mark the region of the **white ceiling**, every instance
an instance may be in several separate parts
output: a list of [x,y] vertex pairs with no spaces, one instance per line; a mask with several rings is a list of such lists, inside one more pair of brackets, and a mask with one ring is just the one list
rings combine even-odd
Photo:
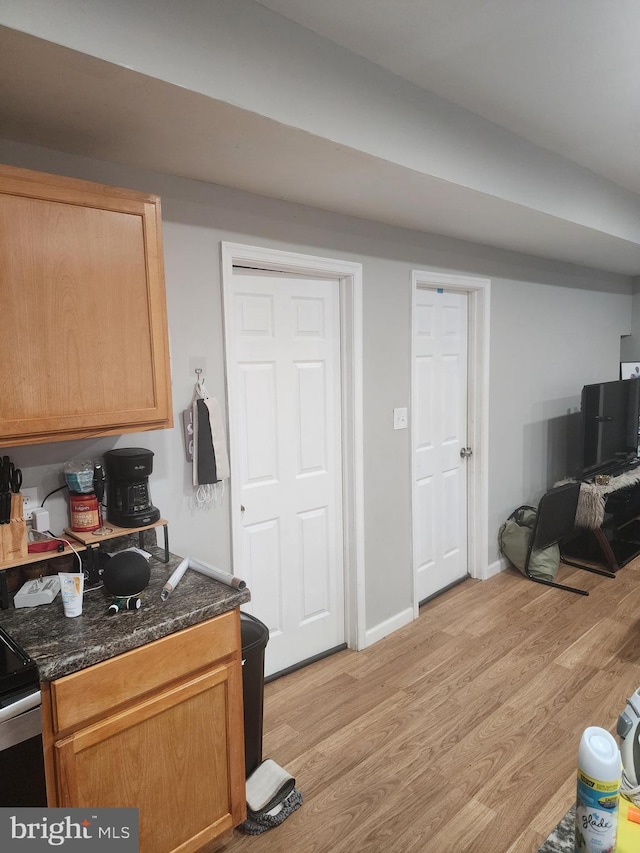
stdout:
[[[59,0],[68,17],[58,15],[43,1],[42,14],[27,16],[18,5],[9,26],[0,26],[0,138],[224,185],[363,218],[630,275],[640,275],[640,191],[640,52],[635,45],[640,31],[640,0],[263,0],[259,5],[248,0],[193,2],[181,23],[191,31],[176,32],[173,0],[127,0],[117,7],[90,6],[85,17],[76,15],[83,0]],[[391,124],[370,125],[370,113],[353,111],[356,133],[333,136],[331,99],[342,78],[326,76],[331,65],[355,67],[353,82],[368,77],[414,105],[416,90],[400,76],[436,95],[437,106],[413,127],[415,150],[433,159],[435,146],[449,153],[439,119],[457,106],[486,118],[491,124],[464,113],[451,119],[464,140],[451,159],[466,154],[469,169],[448,175],[422,167],[422,161],[388,157],[383,147],[360,146],[361,126],[379,143]],[[323,76],[322,98],[315,103],[305,100],[305,88],[285,74],[297,71],[296,60]],[[503,185],[469,183],[469,175],[486,176],[495,165]],[[531,176],[538,197],[518,196],[519,178]],[[502,150],[495,147],[497,124],[516,134]],[[268,73],[282,110],[264,106]],[[504,156],[520,136],[539,148],[520,146],[508,164]],[[141,24],[135,14],[152,3],[157,15]],[[293,62],[281,61],[280,44],[287,44]],[[602,177],[576,170],[564,157]],[[227,88],[206,89],[224,77]],[[177,71],[165,57],[172,46]],[[385,70],[374,70],[354,53]],[[106,17],[91,19],[99,8]],[[534,170],[526,174],[527,158]]]
[[320,0],[257,0],[262,5],[439,96],[484,117],[635,192],[640,192],[640,2],[636,0]]

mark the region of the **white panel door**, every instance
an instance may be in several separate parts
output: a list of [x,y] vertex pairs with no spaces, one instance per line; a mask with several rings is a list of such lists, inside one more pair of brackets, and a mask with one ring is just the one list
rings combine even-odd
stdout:
[[414,321],[413,437],[414,449],[413,524],[414,534],[414,561],[418,602],[425,599],[465,576],[468,570],[467,549],[467,463],[459,454],[466,447],[467,421],[467,294],[462,292],[447,292],[439,288],[417,288]]
[[235,269],[225,315],[228,361],[234,572],[247,581],[253,599],[243,607],[270,627],[270,637],[266,652],[265,673],[273,674],[345,642],[343,568],[339,281]]

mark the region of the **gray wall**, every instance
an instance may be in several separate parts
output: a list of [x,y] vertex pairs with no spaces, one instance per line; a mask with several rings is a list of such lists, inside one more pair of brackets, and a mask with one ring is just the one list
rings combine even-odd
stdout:
[[624,337],[621,344],[621,361],[640,361],[640,276],[633,278],[633,291],[634,297],[631,318],[631,334]]
[[[535,500],[552,482],[568,472],[567,447],[583,383],[617,378],[621,335],[629,333],[632,302],[630,279],[435,236],[389,227],[216,186],[0,141],[0,162],[154,192],[162,196],[175,421],[192,396],[194,359],[205,360],[207,389],[224,403],[224,381],[219,249],[221,239],[357,261],[364,264],[364,335],[366,618],[368,630],[411,606],[410,457],[409,432],[392,430],[392,408],[410,403],[410,270],[417,268],[484,276],[492,279],[491,308],[489,564],[497,560],[496,528],[517,505]],[[25,486],[40,486],[45,492],[62,483],[61,466],[69,459],[94,458],[110,447],[142,445],[156,451],[152,482],[152,498],[169,522],[171,549],[226,567],[230,566],[229,499],[206,513],[191,507],[190,471],[185,461],[180,428],[172,430],[20,448],[8,451],[24,471]],[[48,501],[54,531],[67,524],[67,500],[59,494]]]

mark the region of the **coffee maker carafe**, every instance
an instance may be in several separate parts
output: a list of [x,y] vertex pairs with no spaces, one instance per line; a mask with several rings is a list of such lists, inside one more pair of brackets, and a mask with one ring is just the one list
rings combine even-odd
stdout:
[[143,448],[121,448],[105,452],[104,457],[107,485],[107,520],[113,524],[125,528],[146,526],[160,520],[160,511],[152,505],[148,482],[148,478],[153,469],[153,452]]

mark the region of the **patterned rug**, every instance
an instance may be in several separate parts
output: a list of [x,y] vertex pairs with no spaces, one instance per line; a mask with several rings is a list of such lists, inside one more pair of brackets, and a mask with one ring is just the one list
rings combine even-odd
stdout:
[[573,853],[574,849],[575,825],[575,805],[557,825],[546,840],[539,848],[537,853]]

